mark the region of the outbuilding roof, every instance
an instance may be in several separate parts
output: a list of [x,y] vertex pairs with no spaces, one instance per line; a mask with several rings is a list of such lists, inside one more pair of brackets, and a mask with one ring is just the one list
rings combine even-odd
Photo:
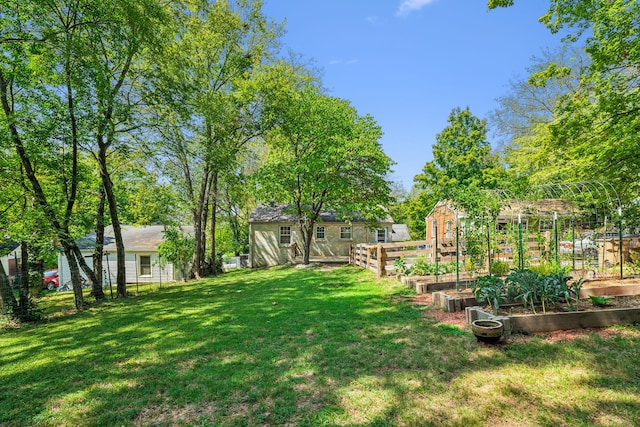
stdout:
[[411,240],[410,233],[407,224],[392,224],[392,241],[395,242],[407,241]]
[[[261,205],[255,208],[249,219],[249,223],[262,223],[285,222],[289,223],[298,221],[297,215],[291,210],[291,205],[283,204],[274,204],[272,205]],[[333,211],[324,210],[320,212],[320,222],[346,222],[343,220],[338,218],[338,214]],[[359,222],[364,222],[363,218],[357,215],[352,218],[352,221]],[[381,222],[393,223],[393,219],[389,215]]]
[[[155,252],[164,238],[165,225],[153,225],[135,226],[122,224],[121,229],[123,242],[126,252]],[[116,252],[116,245],[112,225],[105,227],[104,246],[103,250],[106,252]],[[81,249],[94,249],[96,242],[96,237],[95,233],[91,233],[79,240],[78,244]],[[185,233],[193,235],[194,226],[181,226]]]

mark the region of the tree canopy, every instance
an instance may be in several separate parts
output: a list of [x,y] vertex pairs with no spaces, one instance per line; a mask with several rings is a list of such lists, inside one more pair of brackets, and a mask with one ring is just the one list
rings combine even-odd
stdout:
[[304,244],[303,257],[305,263],[309,263],[309,249],[314,225],[323,209],[336,211],[340,217],[351,221],[356,215],[374,224],[386,215],[384,208],[390,201],[390,188],[386,179],[393,162],[382,150],[379,140],[382,135],[381,129],[370,115],[360,116],[348,101],[324,95],[317,87],[308,84],[300,88],[293,86],[268,98],[267,115],[276,123],[265,139],[268,153],[264,164],[257,174],[264,200],[288,203],[299,219]]

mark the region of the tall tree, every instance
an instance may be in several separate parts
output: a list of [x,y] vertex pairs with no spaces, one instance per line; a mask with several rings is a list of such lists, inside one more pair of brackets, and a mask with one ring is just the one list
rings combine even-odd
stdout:
[[[69,261],[76,307],[81,308],[84,302],[80,281],[79,267],[83,270],[91,282],[96,283],[95,275],[81,255],[70,230],[80,187],[79,168],[80,159],[79,148],[81,136],[78,131],[77,110],[72,98],[76,81],[70,74],[75,65],[72,53],[74,32],[88,22],[73,14],[71,8],[55,3],[42,4],[32,1],[8,1],[0,5],[3,32],[0,71],[0,99],[2,107],[1,122],[6,135],[6,143],[12,146],[20,162],[21,171],[37,205],[56,234]],[[40,164],[46,165],[52,158],[57,160],[59,170],[63,171],[58,189],[44,186],[41,180],[48,175],[39,173],[38,168]]]
[[206,273],[207,255],[206,230],[210,223],[210,247],[209,264],[214,265],[216,216],[218,212],[219,184],[221,175],[234,172],[239,156],[248,142],[257,137],[261,131],[257,125],[260,111],[253,79],[256,70],[270,56],[281,29],[266,20],[261,11],[261,1],[241,0],[232,4],[228,2],[208,2],[190,7],[183,16],[181,29],[157,62],[157,73],[150,94],[162,116],[162,136],[161,145],[164,150],[164,158],[174,165],[174,177],[179,178],[192,214],[195,231],[195,246],[192,275],[199,278]]
[[382,135],[381,129],[370,116],[359,116],[356,110],[347,101],[323,95],[316,86],[307,85],[301,89],[295,88],[275,94],[266,108],[268,118],[275,120],[276,125],[267,136],[268,155],[265,164],[258,173],[259,180],[265,199],[290,204],[298,219],[303,243],[303,262],[308,265],[313,228],[323,209],[334,210],[345,220],[358,216],[374,223],[386,215],[384,208],[391,202],[389,182],[385,181],[393,162],[382,150],[379,140]]
[[456,193],[461,189],[470,187],[480,189],[489,189],[498,187],[504,174],[504,170],[496,155],[492,153],[490,144],[487,139],[487,129],[485,120],[481,120],[472,114],[468,107],[463,110],[456,108],[450,113],[448,120],[449,125],[440,133],[436,137],[436,142],[433,147],[433,154],[434,160],[426,163],[421,174],[416,176],[414,180],[419,187],[432,193],[439,199],[454,198]]
[[[75,98],[93,113],[87,121],[90,138],[83,144],[92,154],[97,162],[115,238],[117,270],[117,297],[126,297],[125,247],[123,243],[117,202],[109,159],[114,151],[127,150],[132,141],[123,136],[142,124],[135,121],[140,102],[140,95],[137,90],[141,74],[138,65],[142,63],[141,58],[144,49],[161,42],[165,33],[163,23],[170,18],[166,11],[157,0],[120,0],[108,2],[74,3],[74,16],[80,16],[92,23],[79,28],[74,54],[78,66],[75,71],[82,85],[75,91]],[[96,258],[102,258],[99,253]]]
[[[563,97],[556,113],[557,119],[551,126],[552,156],[559,152],[569,152],[573,159],[582,159],[580,166],[587,176],[611,183],[627,203],[632,203],[637,197],[640,179],[640,161],[637,154],[640,150],[640,94],[637,88],[640,75],[640,51],[637,47],[640,42],[640,4],[635,0],[551,0],[548,12],[539,19],[554,33],[564,32],[567,40],[583,44],[591,62],[581,75],[579,88]],[[566,68],[551,64],[546,70],[533,76],[541,82],[567,73]],[[493,0],[489,2],[489,7],[501,7],[513,5],[513,0]]]
[[[516,193],[532,184],[538,184],[554,181],[577,181],[584,178],[584,168],[580,166],[584,159],[570,157],[568,152],[556,151],[550,129],[551,125],[557,118],[557,104],[568,94],[573,93],[579,88],[580,76],[589,63],[588,57],[577,48],[567,45],[554,51],[544,51],[542,57],[534,57],[526,71],[532,76],[510,81],[510,92],[498,98],[499,107],[490,114],[490,121],[498,136],[502,138],[504,161],[507,165],[509,177],[505,187]],[[553,79],[539,79],[540,74],[546,71],[553,64],[567,71]],[[555,151],[555,155],[548,154]]]

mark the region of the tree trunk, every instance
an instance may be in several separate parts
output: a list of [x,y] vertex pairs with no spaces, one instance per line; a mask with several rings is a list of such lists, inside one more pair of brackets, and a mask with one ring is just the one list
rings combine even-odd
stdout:
[[211,271],[213,275],[217,275],[223,272],[219,270],[217,262],[216,245],[216,227],[217,221],[218,199],[218,172],[214,172],[211,193],[211,224],[210,231],[211,229],[210,252],[210,259]]
[[[27,154],[22,140],[17,128],[12,105],[9,101],[9,89],[3,72],[0,69],[0,99],[5,117],[7,119],[10,138],[14,146],[19,157],[26,176],[31,185],[33,193],[38,204],[42,209],[44,215],[55,231],[60,241],[65,249],[77,247],[70,235],[67,225],[63,226],[59,221],[54,210],[48,202],[38,179],[35,173],[32,163]],[[78,269],[78,262],[83,260],[75,261],[75,258],[71,258],[67,257],[71,269]],[[81,308],[84,304],[81,291],[77,296],[81,299],[76,299],[75,304],[77,308]],[[74,285],[80,286],[80,277],[76,274]],[[71,178],[77,181],[77,176]],[[67,209],[73,206],[67,205]]]
[[29,261],[28,244],[24,240],[20,245],[21,251],[20,276],[19,293],[19,318],[24,319],[28,318],[29,304]]
[[127,298],[126,282],[125,249],[122,237],[121,227],[119,219],[116,199],[113,190],[113,185],[107,167],[107,150],[108,144],[104,142],[102,136],[98,134],[98,144],[99,148],[98,159],[102,181],[109,209],[116,245],[116,257],[117,273],[116,277],[117,287],[117,298]]
[[104,238],[104,233],[105,227],[104,223],[105,203],[106,195],[103,186],[100,186],[99,197],[96,214],[96,225],[95,229],[96,241],[96,245],[93,257],[93,270],[96,276],[96,280],[92,286],[92,295],[98,300],[104,300],[106,297],[103,291],[103,284],[104,280],[103,275],[103,260]]
[[9,279],[2,263],[0,261],[0,314],[11,317],[11,318],[15,318],[15,311],[17,307],[17,302],[15,298],[9,282]]
[[83,296],[80,278],[80,274],[78,266],[78,261],[72,247],[66,243],[63,243],[63,250],[65,255],[67,259],[70,270],[72,287],[73,287],[75,307],[77,310],[81,310],[84,306]]
[[209,168],[205,168],[199,192],[197,204],[193,211],[195,241],[194,254],[191,276],[195,278],[200,279],[204,274],[204,265],[206,250],[206,240],[205,238],[207,210],[207,197],[211,182]]
[[300,223],[300,227],[301,233],[303,240],[303,264],[307,266],[310,262],[310,249],[315,221],[306,221]]

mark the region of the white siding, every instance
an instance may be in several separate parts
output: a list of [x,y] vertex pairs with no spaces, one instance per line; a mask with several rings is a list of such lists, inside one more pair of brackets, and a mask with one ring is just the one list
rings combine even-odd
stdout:
[[[154,283],[175,281],[173,265],[171,263],[167,263],[161,268],[159,264],[159,259],[157,253],[147,253],[138,254],[134,253],[125,253],[126,283]],[[103,257],[103,286],[111,285],[116,285],[117,269],[117,262],[115,253]],[[63,284],[70,280],[71,275],[66,257],[61,253],[58,257],[58,263],[60,283]],[[139,255],[144,255],[151,256],[151,276],[143,276],[139,275]],[[92,254],[84,252],[85,259],[89,267],[93,268]],[[81,274],[84,275],[81,270]]]

